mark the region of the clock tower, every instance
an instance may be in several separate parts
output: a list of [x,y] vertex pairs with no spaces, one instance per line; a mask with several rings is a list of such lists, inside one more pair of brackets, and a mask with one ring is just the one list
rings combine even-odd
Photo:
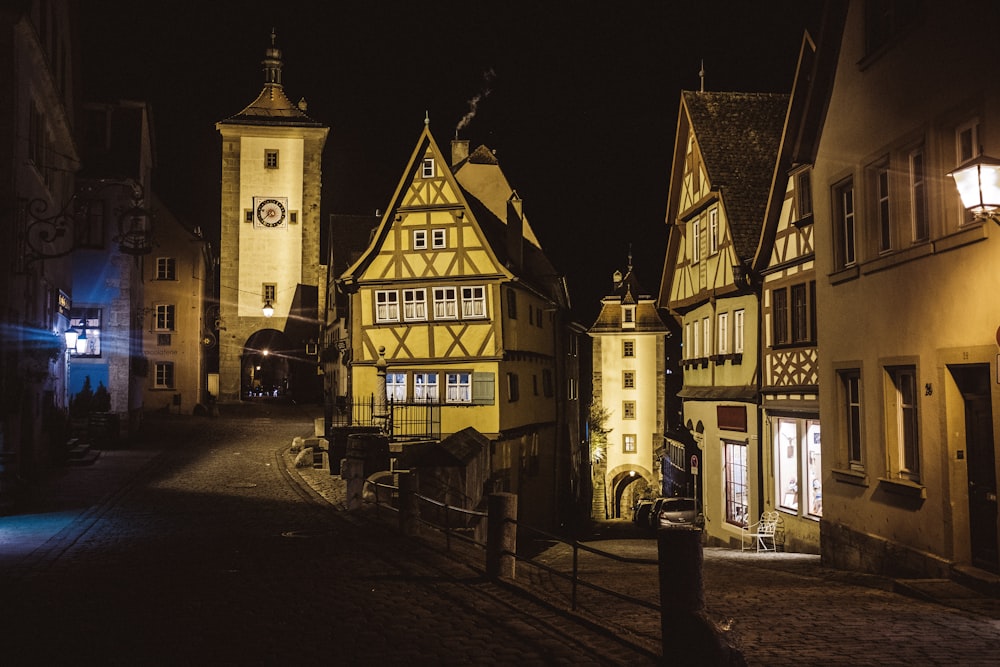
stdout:
[[270,47],[266,49],[263,64],[264,86],[258,97],[239,113],[215,124],[222,138],[220,279],[219,292],[219,402],[227,402],[287,395],[301,399],[319,398],[315,357],[306,356],[306,344],[318,339],[326,292],[326,269],[320,259],[320,208],[322,156],[329,128],[307,116],[304,99],[295,105],[286,96],[282,82],[282,59],[272,30]]

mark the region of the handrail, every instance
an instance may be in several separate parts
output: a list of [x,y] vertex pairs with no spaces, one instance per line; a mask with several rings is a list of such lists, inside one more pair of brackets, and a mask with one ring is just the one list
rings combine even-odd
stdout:
[[[520,529],[524,529],[542,537],[568,545],[572,548],[572,572],[568,574],[524,554],[502,550],[503,555],[510,556],[570,582],[571,586],[571,609],[577,611],[577,587],[581,586],[660,613],[662,609],[660,604],[645,600],[586,581],[579,576],[579,552],[582,551],[623,563],[647,565],[657,565],[659,561],[655,559],[623,556],[583,544],[575,539],[569,540],[541,529],[520,522],[515,519],[506,519]],[[489,520],[487,513],[454,506],[418,493],[413,493],[417,499],[444,510],[444,527],[417,515],[418,520],[423,524],[443,531],[445,536],[446,550],[451,551],[451,537],[482,547],[486,545],[451,528],[448,518],[452,511]],[[380,504],[378,488],[387,488],[398,494],[399,486],[366,480],[365,483],[376,487],[375,498],[376,518]],[[390,505],[390,509],[398,513],[399,509]]]

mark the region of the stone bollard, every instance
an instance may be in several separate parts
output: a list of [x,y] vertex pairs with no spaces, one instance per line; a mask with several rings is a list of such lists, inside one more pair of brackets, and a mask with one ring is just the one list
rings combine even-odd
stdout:
[[407,473],[399,473],[398,481],[400,506],[398,515],[400,532],[407,537],[418,536],[420,527],[419,516],[419,500],[416,495],[418,491],[418,484],[417,473],[414,469]]
[[363,441],[352,441],[353,436],[349,436],[348,441],[347,456],[341,463],[341,477],[346,481],[346,491],[345,506],[348,511],[360,509],[363,503],[363,495],[366,477],[365,472],[365,451]]
[[504,577],[513,579],[515,577],[516,561],[514,554],[516,550],[516,537],[517,495],[509,493],[495,493],[488,496],[488,519],[486,549],[486,575],[493,579]]
[[669,528],[657,530],[662,643],[665,656],[670,655],[672,665],[703,665],[730,664],[731,652],[712,621],[704,615],[704,605],[702,530],[693,528]]

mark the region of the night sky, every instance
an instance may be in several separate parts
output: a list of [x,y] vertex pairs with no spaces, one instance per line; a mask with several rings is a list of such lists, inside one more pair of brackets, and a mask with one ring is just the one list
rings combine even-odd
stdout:
[[284,59],[283,84],[290,100],[307,99],[309,116],[331,127],[324,155],[322,212],[373,214],[387,206],[428,115],[435,138],[447,155],[457,127],[477,95],[481,101],[459,137],[493,148],[547,254],[567,279],[577,320],[590,327],[615,270],[624,267],[631,246],[637,275],[652,295],[658,288],[667,236],[664,215],[680,90],[697,90],[702,59],[707,91],[789,92],[804,28],[818,26],[820,0],[749,1],[667,0],[604,2],[509,1],[339,2],[251,1],[155,2],[102,0],[84,3],[81,28],[85,99],[141,99],[152,103],[157,164],[153,187],[174,213],[216,237],[218,231],[221,142],[214,123],[242,110],[264,87],[260,64],[273,27]]

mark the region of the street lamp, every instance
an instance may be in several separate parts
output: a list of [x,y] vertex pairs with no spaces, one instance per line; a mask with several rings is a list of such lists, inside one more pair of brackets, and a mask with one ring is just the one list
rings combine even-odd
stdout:
[[979,155],[961,165],[948,174],[955,180],[964,207],[979,219],[989,219],[1000,225],[1000,160],[982,155]]
[[267,318],[272,317],[274,313],[274,309],[270,301],[268,299],[264,305],[262,309],[263,315]]
[[76,347],[81,331],[72,326],[65,330],[64,335],[67,350],[76,351]]

